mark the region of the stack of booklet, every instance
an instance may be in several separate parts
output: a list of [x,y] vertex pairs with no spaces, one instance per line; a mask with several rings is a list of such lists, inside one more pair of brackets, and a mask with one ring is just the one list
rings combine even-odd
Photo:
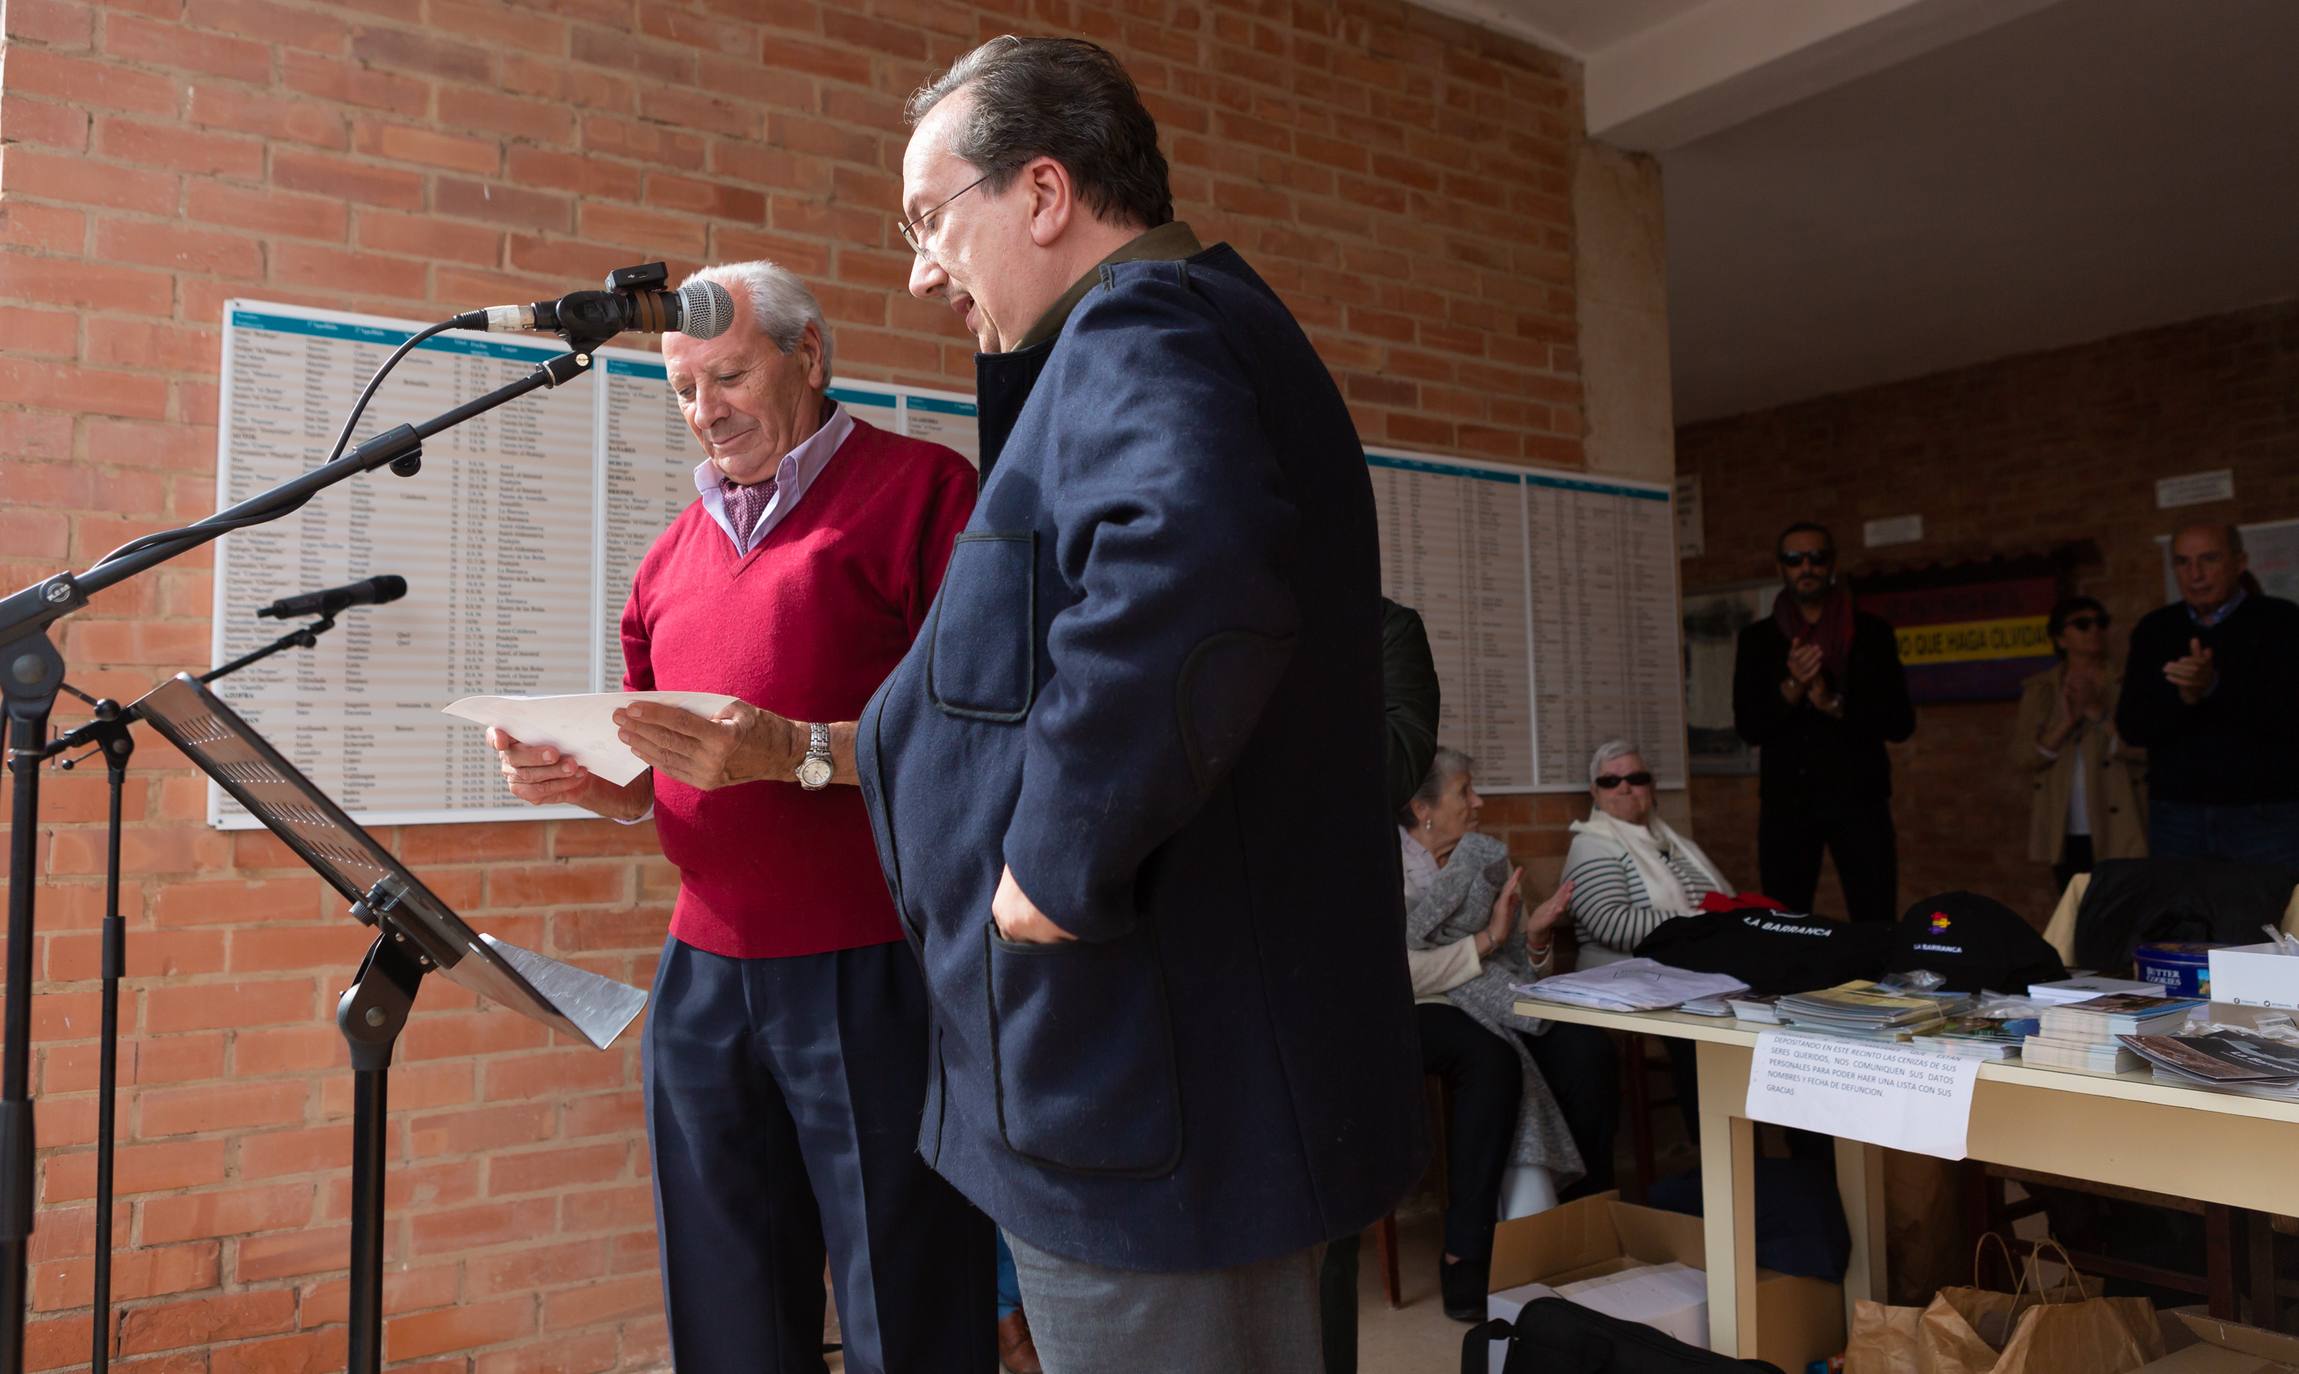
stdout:
[[2051,1004],[2070,1004],[2119,993],[2158,998],[2168,996],[2168,990],[2161,984],[2091,975],[2029,985],[2028,993],[2030,1000]]
[[2224,1028],[2193,1035],[2128,1035],[2120,1037],[2120,1043],[2152,1066],[2153,1075],[2157,1080],[2280,1099],[2299,1100],[2299,1043]]
[[1965,995],[1886,991],[1863,979],[1816,992],[1781,996],[1773,1006],[1782,1023],[1793,1029],[1887,1041],[1905,1041],[1914,1033],[1937,1028],[1948,1016],[1967,1011],[1972,1000]]
[[2024,1039],[2022,1062],[2044,1067],[2102,1074],[2117,1074],[2138,1068],[2142,1060],[2118,1041],[2119,1037],[2142,1036],[2176,1030],[2203,1001],[2143,994],[2119,993],[2070,1004],[2046,1007],[2041,1014],[2039,1032]]
[[1952,1018],[1933,1029],[1917,1033],[1911,1041],[1912,1047],[1964,1058],[2003,1060],[2019,1058],[2025,1038],[2039,1029],[2037,1018],[1994,1019],[1977,1015]]

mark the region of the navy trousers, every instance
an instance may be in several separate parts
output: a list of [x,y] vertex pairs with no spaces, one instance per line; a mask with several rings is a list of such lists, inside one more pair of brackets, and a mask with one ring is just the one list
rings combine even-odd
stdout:
[[861,1374],[987,1374],[996,1367],[993,1233],[990,1222],[925,1165],[915,1150],[928,1066],[927,1007],[922,978],[910,949],[898,943],[791,958],[733,960],[673,940],[664,947],[644,1039],[645,1093],[665,1296],[674,1365],[681,1374],[820,1374],[825,1310],[822,1276],[827,1255],[840,1317],[846,1369]]

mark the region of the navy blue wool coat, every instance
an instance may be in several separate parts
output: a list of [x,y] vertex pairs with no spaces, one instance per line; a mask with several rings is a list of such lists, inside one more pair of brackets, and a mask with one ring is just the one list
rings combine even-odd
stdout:
[[[921,635],[859,722],[858,765],[885,873],[932,993],[934,1060],[919,1141],[924,1158],[1002,1225],[1040,1249],[1104,1266],[1169,1272],[1254,1262],[1362,1229],[1388,1211],[1417,1175],[1426,1151],[1392,812],[1385,797],[1378,554],[1371,491],[1358,437],[1332,380],[1289,312],[1234,251],[1221,244],[1185,260],[1109,264],[1051,342],[977,360],[986,482]],[[1004,942],[990,916],[1001,867],[1009,864],[1031,900],[1080,939],[1051,946]]]

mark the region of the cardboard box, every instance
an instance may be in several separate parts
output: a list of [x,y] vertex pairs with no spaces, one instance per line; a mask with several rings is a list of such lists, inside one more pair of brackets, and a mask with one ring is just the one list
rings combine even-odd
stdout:
[[[2284,1374],[2299,1369],[2299,1338],[2263,1329],[2211,1318],[2203,1308],[2183,1308],[2164,1314],[2167,1343],[2173,1346],[2171,1353],[2142,1367],[2136,1374]],[[2188,1342],[2182,1344],[2171,1320],[2175,1316]]]
[[[1676,1263],[1704,1270],[1703,1219],[1625,1204],[1609,1192],[1496,1225],[1488,1313],[1512,1317],[1526,1299],[1506,1292],[1536,1283],[1553,1288],[1644,1267]],[[1841,1285],[1759,1270],[1756,1279],[1758,1346],[1753,1356],[1788,1370],[1801,1370],[1812,1361],[1839,1354],[1845,1347],[1845,1311]],[[1499,1309],[1499,1299],[1515,1297],[1505,1312]],[[1707,1321],[1704,1302],[1698,1320]]]
[[2209,952],[2210,996],[2215,1001],[2241,1005],[2299,1009],[2299,957],[2281,953],[2275,944],[2263,943],[2214,949]]

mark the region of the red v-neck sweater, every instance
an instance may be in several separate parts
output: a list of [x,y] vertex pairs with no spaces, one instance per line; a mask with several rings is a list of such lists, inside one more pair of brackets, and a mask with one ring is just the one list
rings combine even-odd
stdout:
[[[945,447],[894,435],[860,420],[794,509],[745,557],[697,500],[654,543],[638,569],[621,623],[628,689],[725,692],[796,721],[852,721],[911,645],[937,590],[957,534],[971,513],[978,480],[967,460]],[[843,784],[808,793],[793,780],[765,780],[706,792],[656,773],[656,822],[663,850],[682,875],[671,933],[694,948],[729,957],[788,957],[884,943],[902,938],[859,789]]]

